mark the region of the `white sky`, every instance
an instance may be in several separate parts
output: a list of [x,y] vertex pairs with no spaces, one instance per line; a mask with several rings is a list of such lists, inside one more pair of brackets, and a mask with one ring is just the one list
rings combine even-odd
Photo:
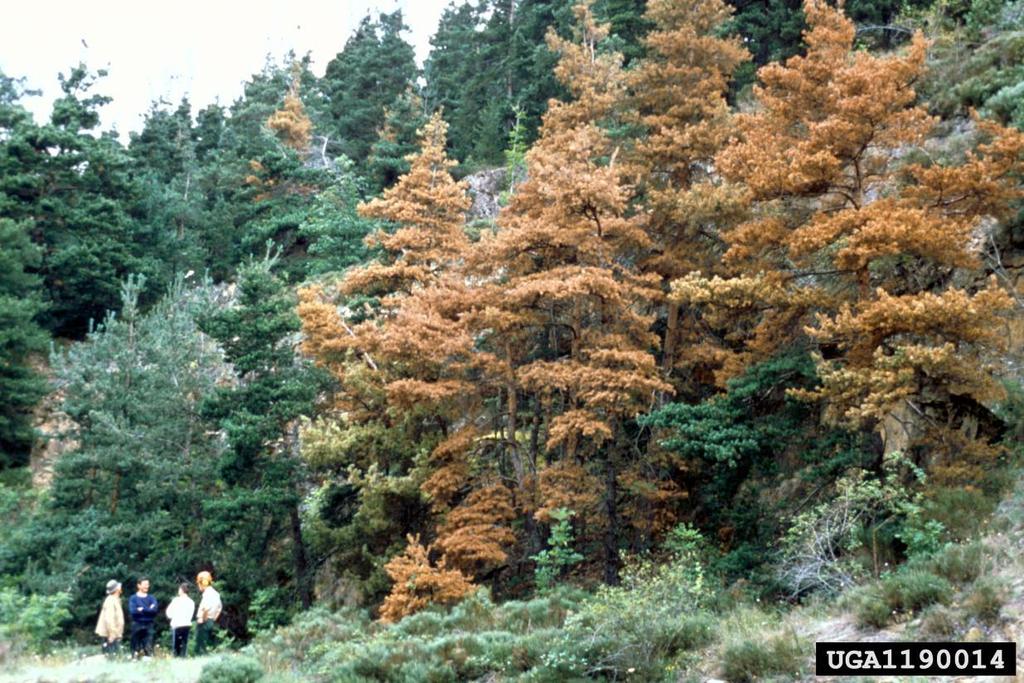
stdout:
[[43,90],[43,97],[27,98],[22,102],[41,121],[47,118],[59,87],[57,76],[83,60],[92,71],[105,67],[110,74],[98,82],[93,91],[113,97],[113,102],[102,109],[104,128],[116,127],[124,140],[130,130],[138,130],[151,102],[162,97],[175,104],[187,93],[194,112],[218,99],[225,106],[242,94],[242,82],[261,70],[269,53],[278,62],[290,48],[300,55],[311,52],[314,72],[320,76],[366,13],[402,9],[404,20],[411,30],[404,37],[414,45],[420,65],[429,51],[429,42],[448,0],[179,0],[175,3],[132,0],[22,0],[5,7],[0,27],[0,70],[10,77],[26,77],[28,87]]

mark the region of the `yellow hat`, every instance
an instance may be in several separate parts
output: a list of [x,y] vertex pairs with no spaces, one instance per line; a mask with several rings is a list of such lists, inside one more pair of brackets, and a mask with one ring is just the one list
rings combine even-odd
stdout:
[[196,578],[196,583],[201,586],[209,586],[212,582],[212,576],[210,572],[206,571],[201,571]]

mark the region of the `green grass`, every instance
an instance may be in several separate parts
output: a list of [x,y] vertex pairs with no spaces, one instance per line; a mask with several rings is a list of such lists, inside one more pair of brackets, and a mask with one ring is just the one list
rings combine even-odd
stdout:
[[[157,657],[147,661],[109,660],[101,655],[90,655],[77,658],[74,653],[64,652],[49,657],[32,657],[4,666],[0,672],[0,683],[79,683],[84,680],[93,683],[198,683],[204,666],[223,660],[245,659],[235,654],[216,654],[197,658],[177,659],[166,657]],[[271,680],[286,682],[289,678],[278,675]]]

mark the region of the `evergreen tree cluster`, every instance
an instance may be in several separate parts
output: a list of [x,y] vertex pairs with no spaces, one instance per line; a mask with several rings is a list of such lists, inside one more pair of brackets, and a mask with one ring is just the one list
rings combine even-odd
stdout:
[[[1011,223],[1022,199],[1024,133],[978,116],[970,124],[970,153],[925,154],[936,123],[916,95],[928,44],[893,28],[898,13],[927,3],[851,0],[844,11],[823,0],[592,0],[471,0],[447,6],[420,73],[400,11],[365,17],[318,78],[307,56],[268,62],[230,106],[155,103],[127,144],[99,129],[103,73],[78,65],[65,74],[49,121],[37,124],[24,108],[22,82],[0,73],[0,471],[25,466],[38,439],[32,427],[41,399],[50,392],[71,423],[50,485],[0,543],[0,583],[42,593],[71,592],[71,628],[89,625],[96,586],[149,573],[161,590],[209,568],[222,584],[226,626],[240,638],[283,622],[315,602],[369,605],[385,622],[460,600],[485,584],[501,596],[551,589],[558,580],[618,582],[624,558],[701,531],[717,545],[716,581],[755,577],[770,592],[773,548],[801,500],[822,500],[851,473],[877,472],[897,449],[936,487],[974,492],[1001,458],[996,328],[1020,301],[985,271],[975,238],[984,227]],[[498,218],[470,225],[467,170],[502,166],[509,170]],[[893,558],[910,548],[893,536]]]

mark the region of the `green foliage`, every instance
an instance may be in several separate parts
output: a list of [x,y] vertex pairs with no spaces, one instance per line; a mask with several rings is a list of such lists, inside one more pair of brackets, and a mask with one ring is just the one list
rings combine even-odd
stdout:
[[251,658],[242,656],[232,656],[215,659],[204,665],[201,671],[198,683],[255,683],[264,678],[265,673],[259,662]]
[[743,683],[775,677],[787,680],[795,680],[801,677],[806,656],[805,649],[794,633],[783,633],[767,638],[746,639],[727,645],[723,650],[721,656],[723,676],[732,683]]
[[939,3],[928,18],[945,30],[937,37],[931,52],[933,63],[920,89],[929,102],[931,109],[946,117],[964,115],[972,107],[1006,124],[1021,126],[1024,122],[1024,112],[1019,95],[1024,84],[1024,32],[1022,28],[1024,5],[1020,0],[1005,2],[998,0],[963,1]]
[[[325,374],[295,356],[292,339],[300,327],[294,294],[271,271],[276,259],[249,262],[239,272],[237,305],[202,316],[199,327],[220,343],[239,380],[205,395],[201,408],[203,416],[219,425],[226,438],[227,446],[214,465],[227,487],[218,498],[204,502],[207,538],[217,550],[210,550],[210,558],[220,569],[220,573],[235,589],[235,598],[250,604],[256,600],[252,593],[257,587],[270,588],[288,576],[294,600],[307,608],[311,602],[309,563],[300,524],[301,474],[295,433],[289,433],[289,427],[299,416],[311,413],[319,392],[326,384]],[[267,534],[267,529],[278,529],[288,543]],[[250,553],[238,555],[238,547],[250,549]]]
[[822,480],[837,477],[847,469],[865,464],[872,457],[864,435],[811,428],[813,406],[790,398],[789,389],[814,387],[817,381],[811,359],[804,353],[791,353],[750,367],[743,375],[730,381],[726,392],[695,404],[671,403],[641,419],[641,423],[654,428],[661,445],[680,457],[695,474],[690,501],[704,518],[712,520],[713,532],[726,531],[733,539],[733,549],[715,563],[727,580],[758,577],[767,589],[774,581],[764,566],[773,559],[777,539],[784,532],[779,523],[786,515],[787,497],[776,496],[772,491],[795,478],[809,482],[811,495]]
[[983,543],[979,541],[974,541],[966,544],[947,544],[942,549],[926,560],[925,564],[930,570],[954,583],[967,584],[977,579],[990,563],[990,559]]
[[266,663],[268,669],[287,663],[310,677],[341,681],[368,680],[472,680],[492,675],[511,678],[522,675],[538,680],[559,680],[542,661],[570,611],[577,605],[581,597],[578,592],[562,589],[528,601],[512,601],[497,605],[493,603],[487,590],[481,589],[448,611],[434,608],[420,612],[392,625],[369,624],[365,615],[350,609],[333,615],[320,610],[304,613],[290,626],[257,639],[250,649]]
[[933,605],[922,612],[918,633],[927,639],[933,640],[946,641],[953,639],[961,629],[962,625],[956,611],[944,605]]
[[998,502],[998,497],[974,487],[932,487],[922,502],[922,518],[940,524],[945,531],[945,536],[950,540],[963,542],[976,536],[982,529],[994,511]]
[[482,53],[490,49],[482,23],[488,2],[452,4],[443,10],[437,29],[430,40],[431,51],[424,65],[425,88],[423,93],[426,106],[430,111],[441,110],[450,130],[448,140],[450,157],[466,162],[476,146],[475,134],[478,130],[478,121],[486,104],[487,92],[492,88],[500,89],[501,83],[487,83],[496,76],[494,64],[482,60]]
[[549,590],[554,586],[557,579],[565,574],[570,568],[584,559],[583,555],[573,550],[574,537],[570,520],[574,513],[566,508],[560,508],[551,512],[551,516],[554,521],[548,541],[548,548],[539,552],[534,558],[536,563],[535,578],[538,588],[542,590]]
[[886,626],[899,616],[916,612],[935,604],[946,604],[951,600],[954,593],[953,585],[945,579],[924,569],[903,568],[885,576],[877,583],[861,590],[852,597],[856,619],[860,625],[881,628]]
[[46,306],[38,318],[53,333],[81,338],[92,321],[101,319],[106,310],[116,307],[121,280],[131,271],[146,271],[153,263],[145,258],[147,249],[128,210],[140,192],[131,177],[128,157],[112,133],[98,134],[99,110],[110,98],[90,93],[97,79],[106,72],[91,73],[81,63],[60,77],[61,95],[55,100],[50,122],[37,126],[17,103],[9,86],[0,106],[0,216],[22,223],[40,249],[42,258],[28,270],[43,279],[42,297]]
[[375,229],[374,223],[358,215],[357,206],[364,196],[361,180],[356,176],[350,161],[342,157],[336,160],[336,172],[333,183],[315,197],[298,228],[299,238],[307,241],[309,258],[307,269],[309,275],[317,276],[327,273],[337,273],[366,260],[370,255],[363,239]]
[[258,633],[248,649],[269,666],[272,662],[284,661],[304,669],[310,667],[335,643],[355,642],[361,640],[370,627],[370,622],[366,613],[349,608],[334,613],[319,606],[300,613],[290,626]]
[[651,28],[644,16],[647,0],[600,0],[594,4],[595,17],[600,21],[609,24],[611,34],[605,49],[622,53],[626,67],[645,55],[643,39]]
[[258,588],[253,591],[248,611],[248,628],[252,633],[267,631],[288,623],[293,615],[293,603],[289,594],[277,587],[269,587],[267,588]]
[[728,393],[697,404],[673,403],[651,414],[643,422],[654,427],[671,429],[670,436],[662,441],[662,445],[686,457],[698,458],[732,469],[743,466],[780,450],[798,434],[806,409],[802,404],[785,397],[786,389],[807,384],[814,381],[813,366],[804,354],[783,357],[753,366],[742,377],[729,381]]
[[971,588],[963,602],[964,613],[968,616],[988,624],[992,624],[998,621],[1001,609],[1008,600],[1009,594],[1009,588],[1004,580],[989,575],[976,581]]
[[68,609],[71,599],[70,593],[62,592],[49,595],[36,594],[26,596],[11,588],[0,587],[0,642],[10,643],[16,653],[41,653],[53,645],[53,639],[61,632],[63,624],[72,616]]
[[7,219],[0,218],[0,286],[0,402],[0,468],[27,465],[35,434],[33,426],[33,410],[46,391],[46,384],[43,378],[31,365],[31,354],[44,352],[47,336],[35,321],[42,307],[38,297],[39,279],[27,272],[40,261],[39,251],[31,242],[24,226]]
[[524,111],[517,105],[514,109],[515,120],[512,128],[509,133],[508,145],[504,151],[507,183],[506,189],[499,196],[499,204],[504,207],[510,200],[516,186],[525,179],[526,169],[526,153],[528,149],[526,142],[527,131],[525,125]]
[[228,279],[252,252],[262,250],[266,240],[273,240],[282,251],[281,269],[295,279],[306,274],[308,238],[300,234],[300,226],[306,219],[311,195],[317,195],[330,186],[336,169],[321,135],[312,150],[295,150],[282,143],[265,122],[282,106],[285,97],[295,85],[305,111],[322,130],[325,107],[307,58],[299,59],[290,54],[280,63],[270,60],[244,84],[244,93],[227,110],[215,104],[199,111],[193,124],[190,104],[185,100],[173,110],[163,103],[155,104],[145,119],[142,131],[133,135],[128,149],[144,193],[136,211],[164,280],[183,270],[208,271],[216,280]]
[[56,464],[48,496],[23,523],[11,528],[0,548],[0,572],[36,594],[71,590],[72,625],[91,628],[105,583],[113,577],[127,584],[144,571],[153,579],[154,592],[168,592],[182,579],[193,576],[210,550],[203,545],[202,501],[215,496],[216,478],[210,466],[218,444],[198,414],[199,400],[228,374],[219,351],[196,327],[195,315],[209,304],[210,289],[189,287],[180,279],[169,290],[165,299],[144,316],[137,309],[143,282],[133,277],[123,286],[122,315],[111,315],[82,342],[52,357],[53,370],[64,397],[62,408],[75,423],[75,431],[64,436],[77,441],[79,447],[63,454]]
[[[806,27],[801,0],[729,0],[735,11],[729,30],[742,36],[753,58],[751,63],[742,66],[736,76],[737,85],[741,87],[754,81],[755,69],[773,61],[782,61],[803,51],[802,34]],[[845,13],[861,28],[860,39],[883,48],[891,48],[899,40],[908,37],[896,19],[901,12],[930,7],[936,0],[850,0],[844,4]]]
[[389,14],[381,13],[375,22],[367,15],[346,43],[343,50],[328,63],[319,87],[330,104],[326,122],[333,151],[349,158],[362,168],[367,159],[378,132],[385,124],[385,109],[391,106],[411,88],[415,87],[417,72],[413,47],[400,36],[407,28],[403,22],[402,12],[398,10]]
[[[616,678],[631,674],[647,679],[664,673],[663,666],[686,651],[705,646],[715,638],[714,619],[701,609],[709,604],[713,593],[707,582],[700,550],[702,538],[693,528],[680,527],[671,534],[669,561],[661,564],[648,556],[627,560],[619,586],[602,586],[567,618],[559,640],[544,657],[545,664],[553,671],[566,676],[601,675]],[[680,613],[679,605],[688,605],[686,613]]]
[[908,556],[927,555],[939,549],[943,527],[937,520],[923,519],[923,492],[919,489],[925,482],[925,473],[897,451],[884,456],[882,477],[874,477],[864,470],[853,470],[837,482],[835,496],[796,516],[783,541],[782,576],[794,595],[815,590],[836,592],[851,585],[859,572],[859,564],[853,552],[864,545],[865,536],[875,539],[880,528],[891,528],[895,537],[905,545]]
[[410,167],[408,157],[419,150],[419,139],[418,132],[427,121],[421,98],[410,88],[399,96],[385,108],[384,121],[377,139],[371,147],[367,161],[367,176],[371,187],[378,191],[391,186],[403,175],[408,172]]
[[1006,398],[994,407],[994,411],[1007,428],[1002,437],[1005,443],[1012,444],[1024,443],[1024,386],[1018,381],[1003,379],[1002,384],[1006,394]]

